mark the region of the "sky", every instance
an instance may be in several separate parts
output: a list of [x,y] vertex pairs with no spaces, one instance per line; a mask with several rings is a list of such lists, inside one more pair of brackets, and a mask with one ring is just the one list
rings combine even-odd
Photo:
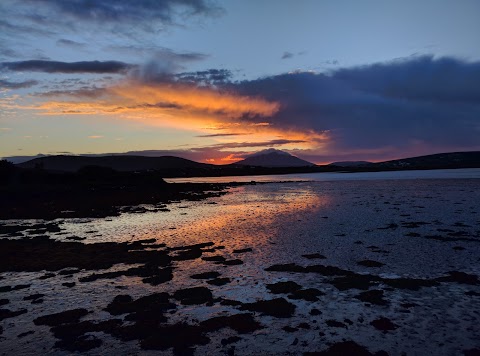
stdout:
[[15,159],[34,155],[130,153],[155,156],[172,155],[214,164],[234,163],[252,152],[275,147],[317,164],[356,160],[378,161],[444,152],[480,150],[480,0],[333,1],[301,0],[117,0],[1,0],[0,5],[0,157]]

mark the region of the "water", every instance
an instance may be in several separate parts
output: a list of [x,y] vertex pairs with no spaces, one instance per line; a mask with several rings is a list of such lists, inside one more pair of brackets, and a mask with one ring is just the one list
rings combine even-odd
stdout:
[[[241,258],[243,265],[227,267],[199,259],[175,262],[174,279],[158,286],[144,285],[139,277],[122,277],[86,283],[78,282],[79,278],[89,275],[93,271],[83,271],[69,278],[59,275],[46,280],[37,280],[43,273],[1,273],[0,285],[32,284],[31,288],[3,294],[11,303],[1,308],[15,309],[26,308],[29,313],[1,321],[4,331],[0,345],[0,352],[7,354],[38,354],[38,349],[56,355],[66,354],[54,348],[55,339],[46,327],[34,327],[32,320],[38,316],[83,306],[93,313],[86,318],[97,320],[111,317],[102,309],[118,294],[128,294],[137,297],[156,292],[172,292],[183,287],[207,286],[215,296],[247,302],[283,297],[297,306],[293,318],[280,319],[255,313],[255,319],[266,327],[252,334],[240,335],[242,339],[235,344],[236,353],[243,355],[264,355],[299,354],[326,349],[328,344],[347,339],[365,345],[372,353],[382,349],[392,354],[422,355],[429,353],[440,355],[454,355],[478,346],[480,331],[480,297],[466,293],[480,293],[480,286],[473,284],[446,283],[417,290],[393,288],[382,285],[372,288],[384,290],[387,306],[368,305],[355,298],[362,290],[355,289],[339,290],[328,282],[331,278],[316,274],[268,272],[264,269],[276,263],[295,263],[302,266],[320,264],[387,278],[437,278],[455,270],[480,277],[480,170],[452,170],[363,173],[327,173],[290,176],[291,180],[309,180],[305,182],[291,182],[244,186],[231,189],[228,195],[203,201],[170,204],[168,212],[129,214],[103,219],[63,219],[61,225],[66,235],[51,235],[60,241],[71,235],[86,237],[85,243],[108,241],[131,241],[153,237],[171,247],[211,241],[226,248],[203,256],[220,255],[228,259]],[[169,316],[169,323],[184,322],[192,324],[215,316],[239,313],[238,309],[216,303],[212,306],[178,306],[177,311]],[[287,295],[272,295],[265,286],[279,281],[294,281],[306,288],[317,288],[326,294],[314,302],[288,299]],[[124,343],[110,336],[99,334],[104,344],[89,354],[159,354],[142,350],[136,341]],[[224,354],[229,347],[222,346],[220,339],[238,335],[227,328],[209,335],[211,343],[197,347],[197,354]],[[233,281],[225,286],[214,286],[189,278],[192,274],[216,270]],[[387,334],[377,330],[369,323],[380,317],[389,318],[399,327]],[[46,294],[44,303],[36,305],[22,299],[33,293]],[[288,334],[282,329],[286,326],[295,327],[306,322],[311,328]],[[258,177],[233,177],[247,180],[272,179],[286,181],[285,176],[262,176]],[[369,268],[357,264],[362,260],[371,260],[383,263],[383,267]],[[327,259],[307,260],[302,254],[320,253]],[[327,320],[342,322],[347,327],[328,327]],[[237,255],[232,250],[251,247],[253,252]],[[66,281],[78,283],[72,290],[61,285]],[[34,334],[21,338],[16,335],[34,329]],[[321,315],[309,315],[312,308],[320,309]],[[415,307],[401,307],[406,303],[413,303]],[[118,265],[111,270],[127,268]]]
[[377,172],[354,172],[356,173],[342,172],[306,173],[275,175],[239,176],[217,177],[202,177],[180,178],[172,178],[164,179],[168,182],[187,183],[218,183],[241,182],[269,182],[292,181],[324,181],[359,180],[377,180],[432,179],[480,179],[480,168],[470,168],[466,169],[450,169],[428,170],[395,171]]

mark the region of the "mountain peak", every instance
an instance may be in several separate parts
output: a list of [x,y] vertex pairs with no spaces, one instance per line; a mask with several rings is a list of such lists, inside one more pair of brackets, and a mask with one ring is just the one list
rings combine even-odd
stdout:
[[274,154],[288,156],[293,156],[287,152],[283,151],[273,148],[268,148],[254,153],[247,156],[248,157],[254,157],[263,155]]
[[290,153],[272,148],[270,148],[255,153],[248,156],[243,160],[235,164],[243,165],[263,167],[297,167],[314,166],[314,164],[310,162],[301,159],[290,154]]

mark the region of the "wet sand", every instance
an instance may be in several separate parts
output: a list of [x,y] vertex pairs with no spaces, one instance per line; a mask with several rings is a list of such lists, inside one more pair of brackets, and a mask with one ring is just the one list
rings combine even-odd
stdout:
[[480,348],[480,179],[394,180],[285,183],[242,186],[230,189],[229,194],[196,201],[170,202],[165,209],[155,211],[150,204],[123,210],[122,215],[104,218],[64,218],[52,220],[3,220],[0,229],[0,351],[4,354],[37,354],[42,352],[61,355],[76,351],[94,355],[111,354],[227,354],[250,355],[307,354],[317,352],[321,354],[457,355],[478,353]]

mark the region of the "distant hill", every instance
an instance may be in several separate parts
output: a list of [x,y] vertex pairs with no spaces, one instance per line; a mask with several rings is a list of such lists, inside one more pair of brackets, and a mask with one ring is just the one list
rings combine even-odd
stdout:
[[303,160],[288,153],[283,151],[271,148],[256,153],[249,156],[243,160],[235,163],[237,165],[251,166],[262,167],[299,167],[316,166],[313,163]]
[[89,166],[98,166],[110,168],[119,171],[135,171],[158,170],[170,170],[193,169],[210,168],[214,165],[200,163],[185,159],[171,156],[153,157],[117,155],[111,156],[78,156],[59,155],[55,156],[47,156],[33,159],[29,161],[18,164],[17,166],[23,168],[41,168],[51,171],[75,172],[84,167]]
[[334,162],[329,164],[329,166],[348,167],[359,167],[371,164],[371,162],[365,161],[341,161],[339,162]]
[[368,166],[378,169],[400,170],[413,169],[437,169],[460,168],[476,168],[480,167],[480,151],[474,151],[470,152],[462,152],[444,153],[421,156],[375,163]]

